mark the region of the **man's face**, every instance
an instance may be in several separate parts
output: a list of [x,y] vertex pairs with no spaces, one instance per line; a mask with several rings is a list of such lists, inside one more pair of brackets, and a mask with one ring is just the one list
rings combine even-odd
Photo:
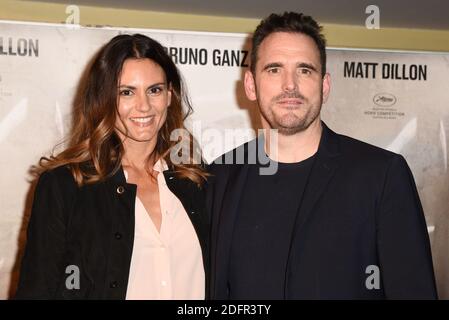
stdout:
[[252,101],[257,100],[260,109],[263,127],[277,129],[281,135],[291,135],[306,130],[311,124],[320,120],[319,116],[322,103],[326,101],[329,93],[330,85],[329,75],[321,76],[321,67],[319,50],[311,37],[298,33],[276,32],[264,39],[259,47],[257,62],[254,75],[248,70],[245,75],[245,88],[247,96]]

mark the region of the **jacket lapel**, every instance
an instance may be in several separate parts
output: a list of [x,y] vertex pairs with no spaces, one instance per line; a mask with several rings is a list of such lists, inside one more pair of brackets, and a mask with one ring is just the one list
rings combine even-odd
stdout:
[[[214,254],[211,258],[211,266],[214,271],[211,281],[211,293],[214,298],[219,299],[227,299],[227,293],[228,271],[230,251],[232,243],[232,237],[241,197],[243,193],[249,169],[248,163],[256,163],[258,155],[258,151],[257,144],[260,143],[259,139],[254,139],[248,143],[232,151],[233,155],[228,153],[221,158],[222,164],[215,164],[218,166],[222,165],[230,172],[226,182],[220,180],[215,186],[212,206],[210,209],[213,213],[212,230],[211,234],[215,236],[211,240],[211,250]],[[239,164],[227,164],[227,160],[234,161]]]
[[313,212],[315,206],[325,191],[328,185],[335,173],[339,165],[339,160],[340,150],[338,136],[332,131],[322,122],[323,129],[319,147],[317,153],[317,157],[310,173],[304,192],[303,199],[300,205],[295,222],[295,226],[292,233],[287,264],[284,290],[286,299],[288,298],[289,284],[288,277],[293,255],[297,253],[294,246],[297,235],[303,234],[303,228],[307,220]]
[[325,191],[327,186],[339,165],[338,157],[340,153],[337,135],[333,132],[322,122],[323,129],[317,156],[309,177],[307,185],[304,191],[305,193],[299,211],[295,229],[298,230],[303,226],[313,209],[315,205]]
[[212,239],[212,246],[216,247],[211,251],[216,253],[212,258],[212,268],[215,269],[213,283],[214,297],[221,299],[226,299],[227,297],[221,296],[220,292],[227,292],[227,281],[230,251],[232,243],[232,236],[241,196],[245,185],[248,169],[248,165],[235,165],[227,182],[222,201],[222,207],[219,211],[217,219],[213,225],[214,229],[211,233],[216,235],[216,239]]
[[131,212],[134,220],[134,211],[135,199],[137,190],[137,186],[133,184],[128,184],[126,180],[122,166],[121,165],[115,174],[105,181],[108,191],[113,199],[117,199],[118,202],[126,208],[126,212]]

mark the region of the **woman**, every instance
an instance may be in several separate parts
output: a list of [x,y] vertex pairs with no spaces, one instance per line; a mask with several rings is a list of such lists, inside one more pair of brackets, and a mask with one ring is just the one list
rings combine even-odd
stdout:
[[[159,43],[144,35],[117,35],[100,50],[89,69],[75,105],[75,118],[68,148],[53,158],[42,158],[38,170],[41,174],[36,188],[27,241],[16,298],[41,299],[63,298],[74,299],[204,299],[206,288],[208,222],[205,215],[202,187],[205,182],[206,175],[201,166],[190,161],[179,162],[178,152],[180,146],[191,145],[190,133],[182,135],[181,140],[171,141],[170,136],[174,130],[184,129],[183,122],[192,110],[183,88],[177,68]],[[182,159],[193,160],[195,154],[182,154]]]

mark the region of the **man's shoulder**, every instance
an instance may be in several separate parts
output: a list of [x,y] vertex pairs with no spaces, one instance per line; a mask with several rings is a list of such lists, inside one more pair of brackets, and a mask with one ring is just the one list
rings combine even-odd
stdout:
[[341,153],[344,159],[351,163],[352,166],[375,166],[388,167],[393,161],[406,162],[402,155],[357,139],[345,135],[337,134]]
[[383,148],[374,145],[355,138],[340,134],[337,134],[339,139],[342,152],[347,153],[354,153],[363,156],[387,157],[387,158],[397,156],[397,154],[393,152]]
[[[246,164],[248,161],[248,156],[253,154],[256,150],[257,139],[253,139],[223,154],[214,160],[212,164],[215,165],[223,165]],[[245,161],[239,161],[243,159]]]
[[[353,165],[387,165],[392,161],[403,161],[404,159],[401,155],[388,150],[354,138],[328,130],[334,138],[331,143],[338,141],[338,148],[341,156]],[[257,158],[257,139],[253,139],[223,154],[213,161],[208,167],[208,171],[214,174],[228,174],[233,171],[238,170],[244,165],[254,162]]]
[[246,164],[252,163],[256,161],[257,153],[257,139],[253,139],[223,154],[217,158],[210,164],[208,166],[208,171],[215,174],[221,172],[229,172],[233,170],[237,170]]

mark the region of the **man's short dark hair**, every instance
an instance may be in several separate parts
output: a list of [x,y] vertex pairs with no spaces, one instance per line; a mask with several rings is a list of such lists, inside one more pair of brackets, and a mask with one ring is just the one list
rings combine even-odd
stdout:
[[273,33],[278,32],[301,33],[312,38],[317,46],[320,54],[320,59],[322,72],[322,76],[324,76],[326,72],[326,41],[322,33],[322,27],[310,16],[305,15],[301,13],[291,12],[286,12],[281,15],[276,14],[272,14],[260,22],[253,35],[252,41],[251,64],[251,70],[254,75],[255,71],[259,46],[266,37]]

